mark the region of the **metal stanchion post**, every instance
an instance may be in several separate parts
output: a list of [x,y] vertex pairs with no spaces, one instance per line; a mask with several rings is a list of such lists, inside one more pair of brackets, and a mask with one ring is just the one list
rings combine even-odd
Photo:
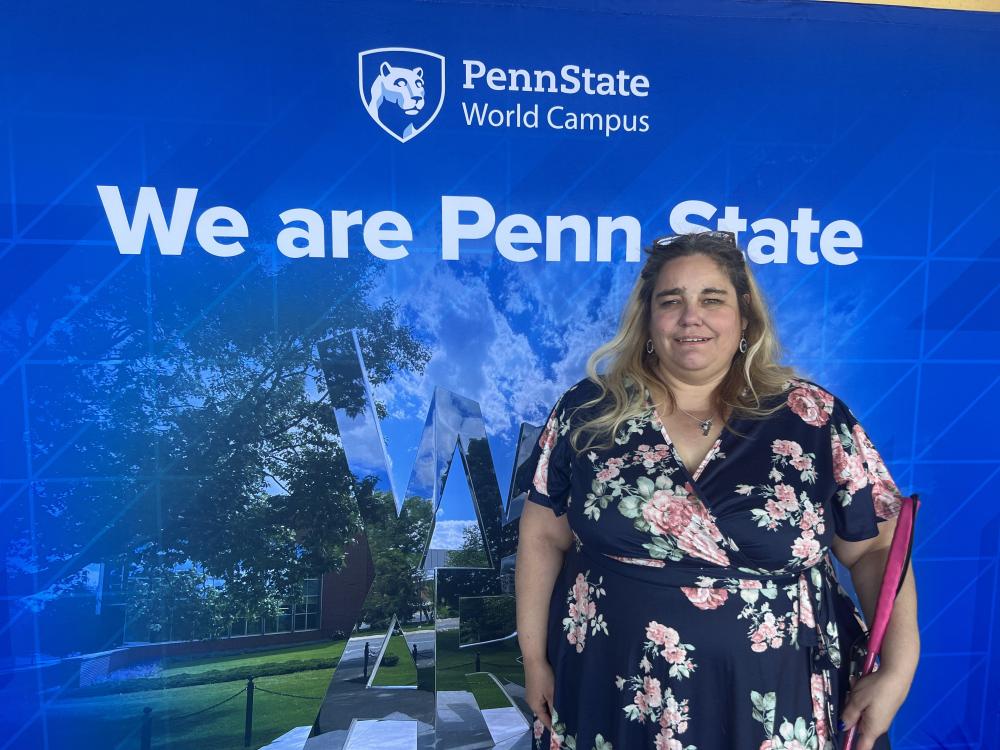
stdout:
[[246,708],[244,738],[244,747],[250,747],[251,743],[252,728],[254,685],[253,676],[248,676],[246,692]]

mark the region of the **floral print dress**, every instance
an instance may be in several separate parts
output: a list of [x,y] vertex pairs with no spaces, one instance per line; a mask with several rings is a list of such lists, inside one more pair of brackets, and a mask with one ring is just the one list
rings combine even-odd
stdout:
[[[828,750],[841,747],[836,725],[847,694],[849,650],[865,632],[861,615],[837,581],[829,550],[835,535],[852,542],[878,536],[878,524],[899,513],[899,492],[880,456],[847,405],[809,380],[789,380],[778,397],[786,406],[764,420],[729,420],[741,437],[725,430],[693,473],[681,463],[646,389],[644,411],[618,431],[613,448],[574,453],[568,431],[590,412],[575,408],[600,393],[598,386],[586,378],[567,390],[555,405],[527,464],[532,480],[527,499],[567,516],[576,541],[566,556],[550,601],[547,656],[555,674],[553,732],[535,718],[533,748],[585,750]],[[875,748],[889,747],[885,736]]]

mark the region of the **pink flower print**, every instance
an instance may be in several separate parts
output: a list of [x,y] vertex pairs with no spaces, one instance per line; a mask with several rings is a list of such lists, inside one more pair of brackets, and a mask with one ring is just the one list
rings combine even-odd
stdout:
[[758,750],[773,750],[773,743],[771,739],[765,739],[761,744]]
[[830,413],[832,413],[833,399],[832,395],[810,384],[800,382],[798,387],[789,394],[787,402],[791,410],[811,426],[821,427],[828,422]]
[[800,471],[804,471],[812,468],[812,461],[810,458],[803,456],[799,456],[792,459],[790,463],[794,468]]
[[778,627],[774,615],[770,612],[766,612],[762,622],[758,629],[759,632],[767,639],[771,639],[778,635]]
[[833,466],[835,476],[839,478],[844,472],[846,465],[846,454],[840,437],[838,431],[833,431],[831,435],[832,445]]
[[775,486],[775,494],[778,502],[785,511],[792,512],[798,510],[799,506],[798,500],[796,496],[794,488],[786,484],[779,484]]
[[808,628],[812,628],[816,627],[816,619],[813,615],[812,601],[809,597],[809,588],[806,584],[805,576],[804,574],[799,577],[799,621]]
[[545,727],[541,720],[535,717],[533,724],[533,735],[536,739],[540,738],[544,731]]
[[784,623],[775,619],[773,613],[767,611],[750,636],[751,650],[758,653],[764,652],[768,647],[777,648],[782,645],[783,639]]
[[728,598],[728,591],[724,588],[698,587],[681,587],[683,592],[691,603],[698,608],[704,610],[712,610],[717,608],[726,602]]
[[825,748],[829,732],[826,714],[827,700],[825,674],[812,674],[811,679],[811,691],[812,705],[819,748]]
[[801,536],[796,539],[791,548],[793,555],[798,558],[805,559],[811,558],[819,553],[820,549],[819,541],[814,538],[808,538]]
[[666,661],[671,664],[681,664],[685,662],[686,658],[686,650],[675,646],[666,645],[661,652],[661,654]]
[[763,588],[763,585],[761,581],[756,579],[739,579],[739,588],[743,590],[759,590]]
[[688,501],[686,497],[679,496],[668,490],[657,490],[642,509],[643,517],[650,525],[652,534],[668,536],[679,536],[687,529],[695,512],[693,504]]
[[662,700],[662,694],[659,679],[647,676],[643,678],[644,689],[648,706],[655,707],[660,707]]
[[879,517],[887,520],[895,517],[899,514],[901,507],[901,499],[894,486],[889,485],[880,479],[876,479],[873,485],[873,499],[876,515]]
[[729,559],[725,552],[717,546],[717,542],[722,540],[722,536],[707,510],[702,509],[693,518],[691,524],[676,541],[679,548],[690,555],[720,565],[729,566]]
[[547,469],[549,461],[549,454],[546,449],[540,456],[533,479],[533,484],[536,490],[541,493],[547,495]]
[[554,413],[548,420],[545,428],[541,434],[539,440],[539,444],[542,448],[544,453],[548,453],[554,446],[556,441],[558,428],[558,421]]
[[769,498],[765,504],[765,509],[769,517],[774,520],[782,520],[786,518],[786,513],[777,500],[773,498]]
[[772,444],[772,451],[777,455],[794,458],[802,455],[803,451],[801,446],[796,441],[782,440],[774,440]]
[[662,732],[654,738],[655,746],[655,750],[683,750],[683,744],[675,737],[669,736],[664,732]]
[[619,476],[620,472],[617,467],[607,466],[596,474],[596,479],[601,482],[607,482]]
[[588,627],[592,628],[592,634],[599,632],[607,633],[607,625],[602,616],[597,614],[597,606],[594,600],[604,594],[604,589],[600,587],[603,577],[599,579],[596,585],[590,583],[582,572],[578,574],[567,596],[567,617],[563,618],[563,626],[567,633],[567,641],[574,645],[578,653],[582,652],[585,647]]
[[883,462],[880,455],[859,423],[855,423],[852,428],[851,434],[857,451],[861,456],[870,469]]
[[639,718],[641,722],[645,722],[645,715],[648,710],[648,704],[646,696],[641,690],[637,690],[633,698],[633,702],[639,709],[640,713]]
[[671,628],[655,621],[651,621],[647,626],[646,631],[646,638],[658,645],[663,645],[670,638],[671,642],[675,644],[679,642],[679,634]]
[[802,531],[815,529],[819,524],[820,519],[814,510],[805,510],[803,513],[799,523],[799,526]]
[[585,577],[582,573],[578,573],[573,586],[573,594],[578,602],[586,602],[589,596],[589,586]]
[[857,454],[848,454],[842,484],[845,484],[848,491],[851,495],[868,485],[868,475],[864,467],[862,457]]

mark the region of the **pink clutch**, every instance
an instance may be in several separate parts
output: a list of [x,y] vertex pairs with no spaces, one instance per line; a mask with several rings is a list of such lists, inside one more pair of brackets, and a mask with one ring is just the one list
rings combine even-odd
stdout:
[[[917,494],[907,497],[901,497],[901,507],[898,515],[880,588],[873,620],[867,638],[863,663],[859,671],[852,670],[852,675],[857,678],[870,674],[874,670],[876,659],[880,652],[896,598],[902,586],[909,563],[913,544],[915,515],[920,504]],[[848,730],[843,746],[843,750],[852,750],[856,736],[857,723]]]

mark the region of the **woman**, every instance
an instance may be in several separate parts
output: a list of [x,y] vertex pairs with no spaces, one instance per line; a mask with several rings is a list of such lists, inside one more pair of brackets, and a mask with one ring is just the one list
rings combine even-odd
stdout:
[[[919,652],[913,572],[908,570],[886,636],[879,670],[848,688],[851,647],[864,634],[859,613],[838,583],[828,552],[848,569],[866,617],[871,619],[899,504],[899,491],[860,424],[839,398],[776,362],[778,346],[768,309],[739,248],[727,233],[708,232],[658,240],[653,247],[628,301],[617,337],[591,354],[586,378],[567,390],[555,405],[527,464],[534,477],[521,518],[516,573],[518,637],[524,661],[527,701],[535,714],[534,747],[585,750],[763,750],[840,747],[845,727],[859,724],[858,750],[889,747],[885,733],[910,688]],[[608,359],[606,371],[598,377],[597,364]]]

